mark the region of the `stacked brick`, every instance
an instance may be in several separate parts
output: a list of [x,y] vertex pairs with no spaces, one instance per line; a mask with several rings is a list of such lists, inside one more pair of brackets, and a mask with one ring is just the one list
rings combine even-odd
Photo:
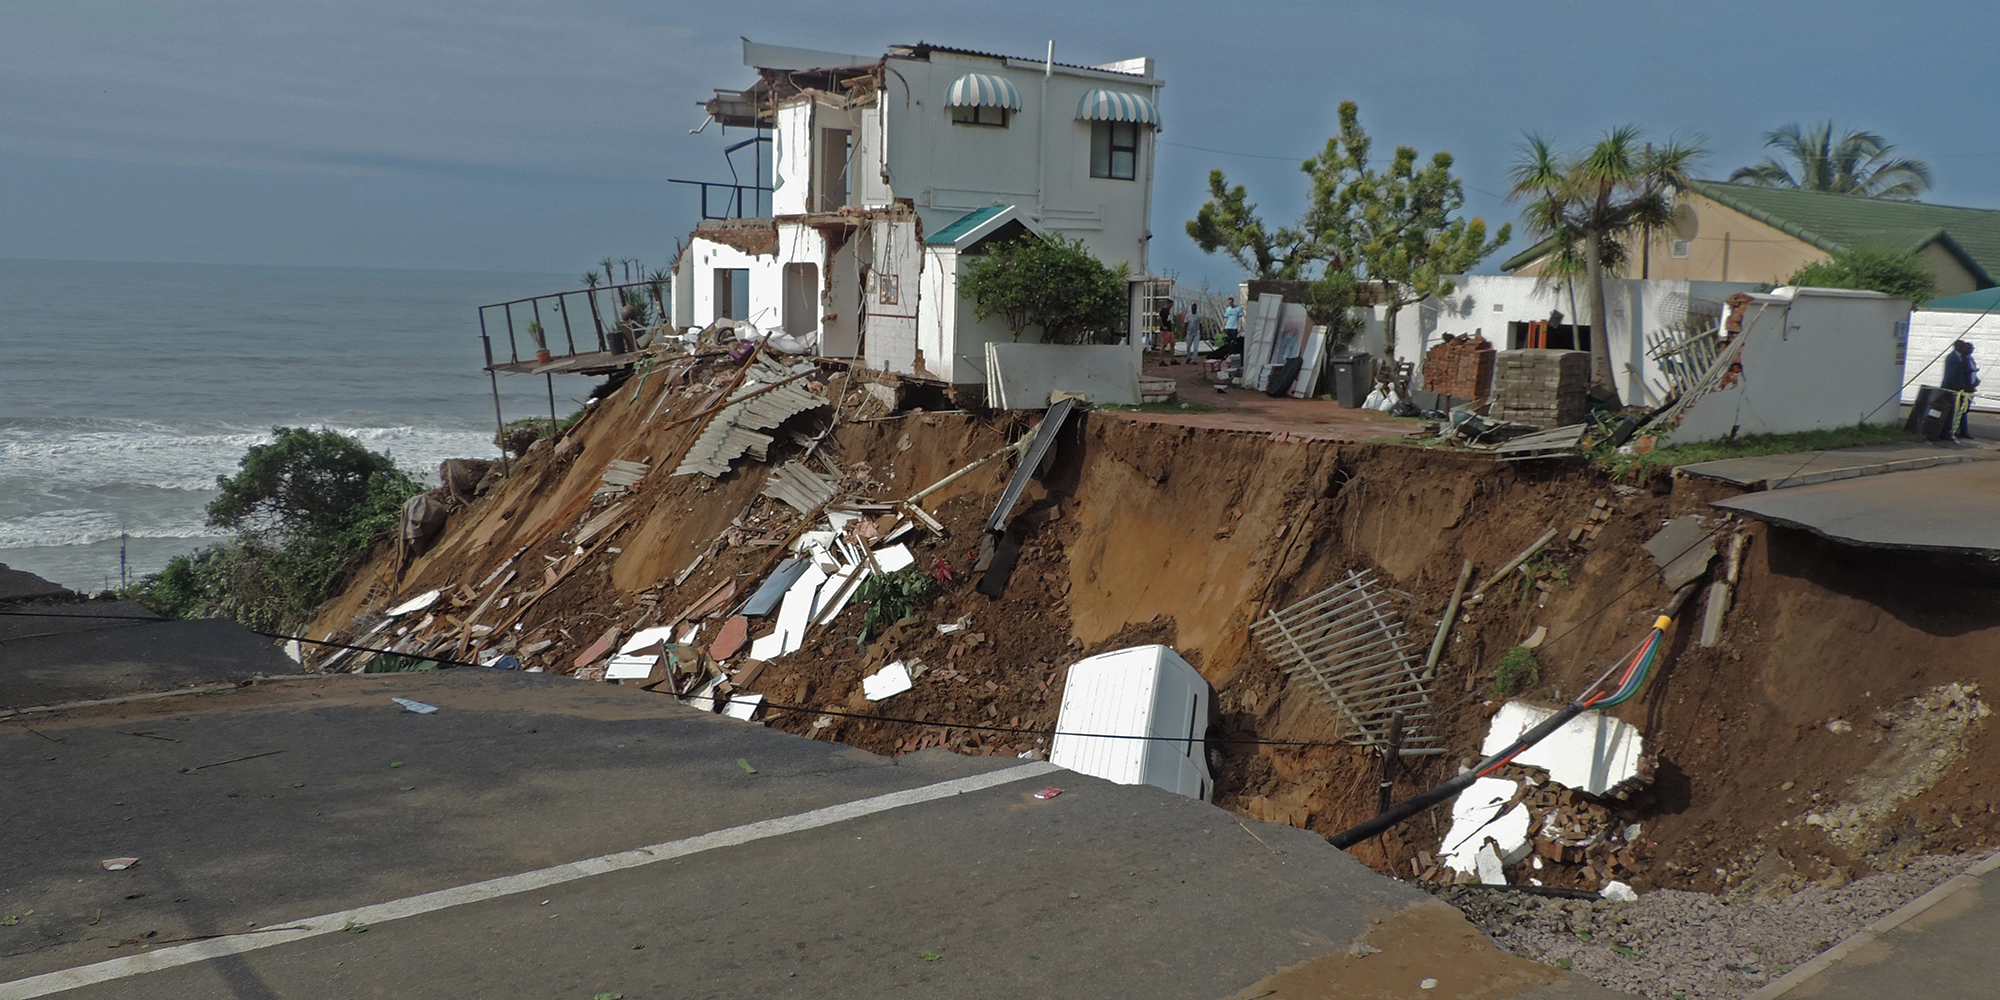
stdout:
[[1486,400],[1491,392],[1495,367],[1496,351],[1482,335],[1475,333],[1470,335],[1445,335],[1441,343],[1426,352],[1423,366],[1425,390],[1464,400]]
[[1491,419],[1525,423],[1548,428],[1580,423],[1587,416],[1590,361],[1588,352],[1542,349],[1525,349],[1498,353],[1489,415]]

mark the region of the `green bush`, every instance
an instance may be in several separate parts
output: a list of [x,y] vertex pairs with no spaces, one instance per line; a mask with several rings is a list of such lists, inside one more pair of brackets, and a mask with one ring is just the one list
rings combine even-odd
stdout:
[[936,588],[936,581],[916,566],[885,574],[872,574],[864,580],[857,592],[857,598],[867,606],[862,625],[861,638],[865,641],[887,626],[908,617],[916,608],[928,603]]
[[1540,665],[1530,649],[1523,646],[1515,646],[1503,656],[1496,670],[1494,689],[1500,696],[1510,696],[1534,687],[1540,683]]
[[1040,326],[1044,343],[1065,344],[1090,343],[1122,330],[1129,317],[1128,266],[1108,268],[1094,257],[1080,240],[1070,240],[1058,235],[1046,239],[1030,236],[990,243],[968,262],[959,284],[961,297],[973,300],[975,317],[981,320],[996,314],[1007,324],[1017,342],[1028,326]]
[[1907,299],[1914,305],[1920,305],[1934,297],[1936,288],[1935,277],[1915,253],[1899,253],[1854,249],[1835,253],[1829,259],[1805,265],[1788,279],[1787,283],[1795,286],[1876,291]]
[[218,477],[222,495],[208,506],[210,524],[237,529],[235,537],[172,559],[162,571],[143,579],[128,593],[156,613],[175,618],[227,617],[255,629],[278,632],[294,630],[344,585],[355,564],[378,539],[396,529],[404,502],[425,489],[383,456],[336,432],[279,427],[272,443],[250,448],[236,477]]

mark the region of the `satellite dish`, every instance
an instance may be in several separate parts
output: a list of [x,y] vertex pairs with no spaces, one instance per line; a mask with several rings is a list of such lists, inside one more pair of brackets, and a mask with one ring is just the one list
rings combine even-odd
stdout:
[[1682,204],[1676,206],[1672,212],[1670,227],[1674,238],[1681,240],[1691,240],[1697,237],[1699,226],[1698,217],[1690,205]]

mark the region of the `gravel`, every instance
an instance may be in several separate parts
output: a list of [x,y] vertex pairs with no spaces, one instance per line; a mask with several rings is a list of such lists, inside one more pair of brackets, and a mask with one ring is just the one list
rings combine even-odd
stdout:
[[1835,889],[1817,884],[1783,897],[1750,896],[1729,901],[1703,893],[1663,889],[1642,894],[1635,903],[1563,899],[1464,886],[1438,885],[1431,890],[1460,909],[1503,948],[1532,959],[1570,969],[1609,988],[1659,1000],[1736,1000],[1798,966],[1880,917],[1904,905],[1972,865],[1975,855],[1918,857],[1901,870],[1859,878]]

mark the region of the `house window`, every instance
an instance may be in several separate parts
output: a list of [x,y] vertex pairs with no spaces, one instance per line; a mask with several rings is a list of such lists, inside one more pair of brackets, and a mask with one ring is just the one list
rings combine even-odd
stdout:
[[747,268],[717,268],[713,270],[714,281],[715,319],[747,319],[749,301],[749,272]]
[[877,277],[878,299],[878,304],[890,306],[898,305],[900,301],[900,286],[899,275],[891,274],[882,274]]
[[1674,239],[1671,244],[1671,257],[1678,259],[1684,259],[1689,257],[1691,244],[1691,240],[1683,239]]
[[951,120],[954,124],[999,127],[1004,128],[1008,126],[1011,113],[1009,109],[1001,107],[979,106],[950,107]]
[[1092,123],[1092,135],[1090,177],[1130,180],[1136,179],[1136,163],[1138,152],[1139,124],[1132,122],[1117,122],[1097,121]]

